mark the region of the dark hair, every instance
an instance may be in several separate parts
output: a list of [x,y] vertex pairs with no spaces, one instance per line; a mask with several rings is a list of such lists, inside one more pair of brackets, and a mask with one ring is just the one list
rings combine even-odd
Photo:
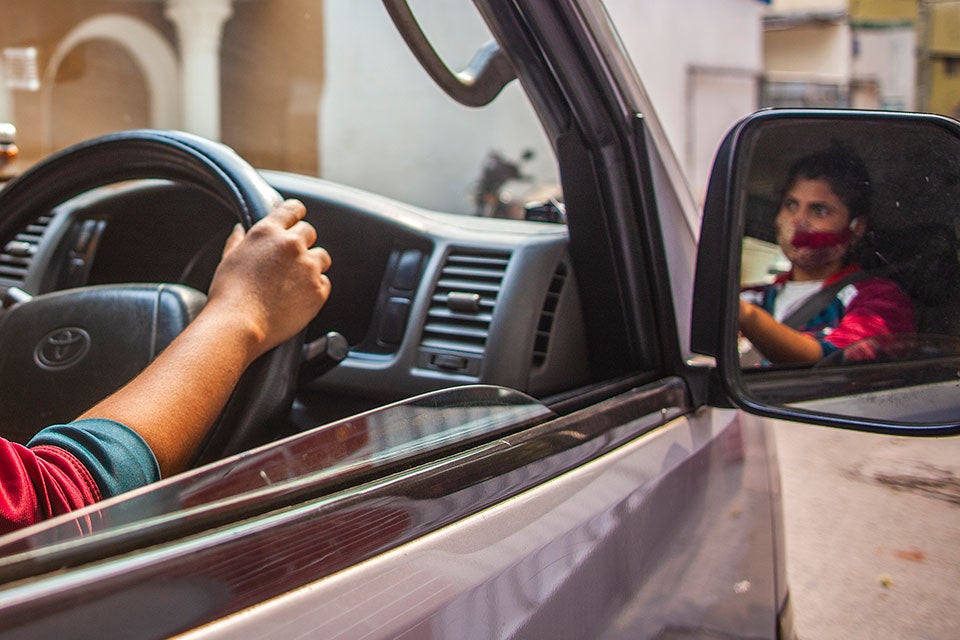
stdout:
[[833,191],[849,210],[851,220],[858,217],[865,217],[869,212],[872,189],[870,177],[865,165],[857,153],[847,146],[835,141],[826,149],[800,158],[790,167],[782,194],[782,197],[799,179],[822,180],[827,182]]

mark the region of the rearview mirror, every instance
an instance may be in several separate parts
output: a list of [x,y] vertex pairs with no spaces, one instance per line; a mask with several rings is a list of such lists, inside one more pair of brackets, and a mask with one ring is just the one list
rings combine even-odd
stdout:
[[717,384],[734,403],[759,414],[879,432],[939,435],[960,432],[960,262],[958,256],[960,221],[960,124],[945,117],[879,112],[775,110],[756,113],[737,124],[724,140],[717,157],[707,195],[698,258],[692,337],[693,350],[718,358]]

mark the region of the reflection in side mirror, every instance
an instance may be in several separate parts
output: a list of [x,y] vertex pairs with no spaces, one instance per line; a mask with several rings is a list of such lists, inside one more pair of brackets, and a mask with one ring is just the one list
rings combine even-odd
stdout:
[[943,335],[918,333],[904,334],[891,333],[872,336],[853,343],[843,349],[835,351],[817,363],[815,367],[831,367],[886,362],[902,362],[949,357],[960,358],[960,337]]
[[719,152],[707,199],[698,265],[692,341],[695,351],[717,356],[724,390],[737,404],[770,415],[891,432],[899,425],[941,434],[960,422],[960,241],[960,125],[946,118],[913,114],[813,111],[766,111],[747,118],[731,131]]

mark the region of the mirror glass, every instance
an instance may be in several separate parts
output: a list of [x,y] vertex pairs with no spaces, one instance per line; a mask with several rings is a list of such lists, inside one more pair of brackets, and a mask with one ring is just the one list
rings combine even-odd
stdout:
[[799,405],[836,415],[914,424],[957,421],[960,411],[960,148],[957,124],[944,119],[864,114],[860,116],[815,116],[767,120],[747,133],[738,154],[735,200],[743,230],[741,257],[738,352],[744,386],[760,403]]

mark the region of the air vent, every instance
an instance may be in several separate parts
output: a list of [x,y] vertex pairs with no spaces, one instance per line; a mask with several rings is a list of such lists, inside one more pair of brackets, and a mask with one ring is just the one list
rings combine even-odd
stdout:
[[532,359],[532,363],[536,367],[543,366],[548,352],[550,338],[562,290],[567,277],[567,266],[561,262],[557,267],[552,278],[541,313],[536,334]]
[[[504,252],[473,252],[465,250],[454,250],[447,258],[433,293],[421,344],[424,349],[434,352],[454,352],[477,357],[482,355],[492,319],[495,304],[502,282],[510,255]],[[448,361],[443,359],[437,368],[447,368],[443,363]]]
[[14,239],[7,243],[0,255],[0,279],[6,286],[18,286],[22,285],[35,253],[45,231],[52,217],[48,215],[41,215],[18,234]]

